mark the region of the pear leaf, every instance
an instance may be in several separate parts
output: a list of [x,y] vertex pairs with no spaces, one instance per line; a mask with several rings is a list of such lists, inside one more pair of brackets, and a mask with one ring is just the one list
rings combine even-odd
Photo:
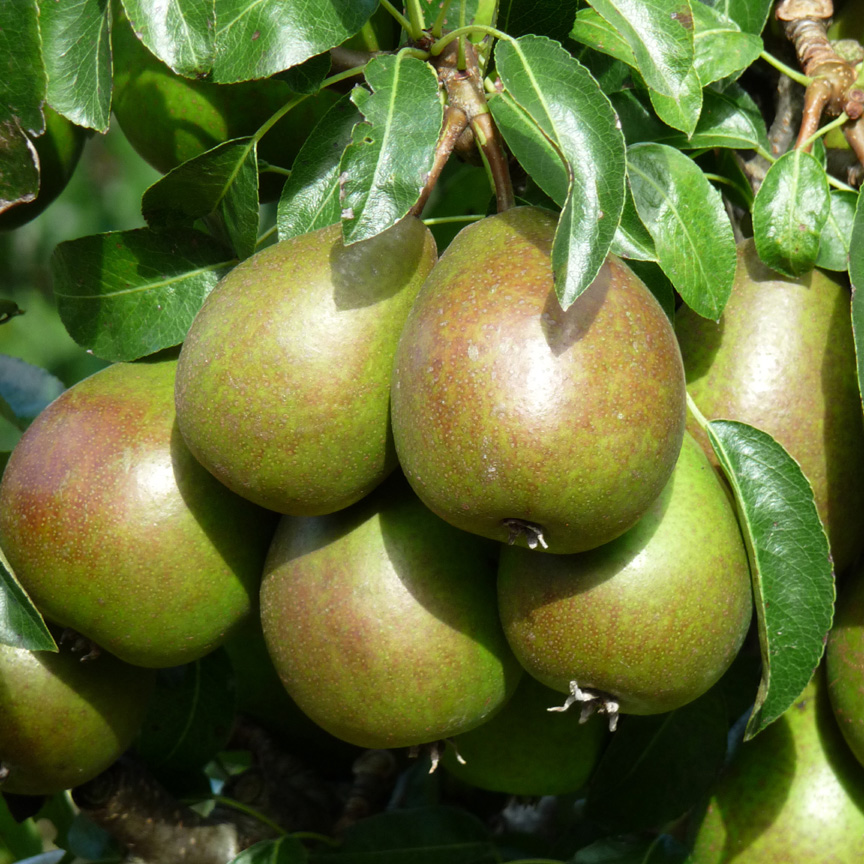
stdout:
[[829,186],[825,169],[814,156],[799,149],[793,149],[782,156],[770,167],[756,195],[753,207],[754,240],[759,257],[769,267],[792,278],[810,271],[817,260],[821,234],[829,215],[831,206]]
[[498,42],[495,51],[497,68],[507,92],[530,116],[564,158],[570,177],[570,184],[553,245],[552,260],[557,295],[562,307],[566,310],[592,282],[604,262],[619,223],[624,201],[625,179],[625,156],[624,141],[611,104],[586,69],[558,44],[544,37],[524,36],[517,40]]
[[57,651],[58,648],[42,617],[17,579],[1,549],[0,551],[0,642],[20,649]]
[[47,92],[48,101],[54,109],[78,125],[105,132],[109,127],[112,83],[112,66],[110,36],[110,0],[80,0],[74,3],[50,2],[40,4],[40,28],[43,46],[43,56],[48,79]]
[[304,234],[340,222],[341,213],[339,177],[342,154],[352,139],[352,129],[363,117],[346,94],[330,108],[313,129],[295,158],[290,176],[284,184],[277,210],[277,227],[280,240]]
[[763,30],[771,8],[773,0],[700,0],[706,5],[718,11],[725,17],[736,23],[743,32],[758,36]]
[[436,75],[429,65],[406,52],[374,58],[364,67],[365,78],[372,92],[358,86],[351,93],[352,100],[366,120],[354,126],[352,142],[344,151],[340,165],[340,192],[344,240],[349,244],[373,237],[401,220],[418,200],[432,165],[443,116]]
[[4,166],[0,174],[0,214],[15,205],[28,203],[36,199],[40,186],[39,157],[34,146],[14,117],[3,117],[3,106],[0,104],[0,165]]
[[191,227],[196,220],[218,212],[230,243],[241,260],[255,251],[259,218],[257,158],[256,140],[249,137],[227,141],[176,167],[146,190],[142,200],[142,214],[151,227],[159,229],[171,228],[185,225]]
[[679,151],[666,145],[645,143],[631,146],[628,150],[629,179],[637,212],[654,240],[658,262],[686,303],[702,316],[718,320],[732,290],[737,260],[734,236],[721,197],[695,163]]
[[657,262],[657,254],[653,239],[637,213],[630,188],[628,183],[621,220],[610,250],[624,258],[632,260]]
[[695,54],[694,65],[703,86],[722,79],[737,76],[757,60],[763,49],[762,41],[759,36],[741,31],[738,25],[719,10],[715,10],[701,2],[691,3],[695,25],[694,44]]
[[763,665],[762,678],[744,738],[752,738],[789,708],[807,685],[822,655],[827,634],[831,626],[835,593],[833,571],[827,537],[817,512],[811,487],[796,461],[769,434],[739,421],[715,420],[704,424],[708,436],[734,494],[749,553]]
[[[567,37],[573,21],[573,4],[564,0],[508,0],[497,3],[497,27],[515,38],[531,33],[564,42]],[[487,7],[493,5],[494,0],[485,0],[483,5]]]
[[[41,135],[45,128],[42,106],[47,86],[46,75],[41,56],[41,42],[39,28],[39,12],[37,0],[20,0],[20,2],[0,2],[0,62],[2,66],[0,77],[0,157],[4,151],[3,143],[6,132],[4,128],[7,123],[33,136]],[[5,172],[9,163],[5,157],[0,160]],[[0,185],[0,209],[2,209],[2,185]]]
[[298,839],[289,835],[285,835],[274,840],[263,840],[246,849],[233,859],[229,864],[307,864],[309,857],[307,850]]
[[859,393],[864,400],[864,208],[861,203],[861,197],[859,192],[852,229],[849,239],[849,275],[852,286],[851,312],[857,362]]
[[830,210],[820,238],[819,251],[815,262],[817,267],[835,271],[845,271],[849,266],[849,258],[856,210],[859,194],[851,191],[831,189],[830,194]]
[[695,69],[691,69],[685,79],[679,95],[674,98],[650,89],[649,96],[656,113],[666,124],[684,132],[688,137],[693,133],[697,125],[702,110],[703,98],[702,85]]
[[594,9],[586,8],[578,11],[569,36],[575,40],[595,50],[603,53],[633,68],[637,68],[637,61],[632,49],[626,40],[616,28],[597,13]]
[[115,362],[134,360],[182,342],[201,304],[226,270],[237,263],[223,247],[207,235],[191,229],[179,228],[165,234],[142,229],[89,236],[61,243],[56,248],[51,261],[54,290],[60,317],[73,339],[98,357]]

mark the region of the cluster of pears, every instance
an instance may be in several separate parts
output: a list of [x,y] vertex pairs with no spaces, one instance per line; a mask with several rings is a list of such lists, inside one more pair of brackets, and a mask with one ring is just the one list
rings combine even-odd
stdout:
[[[84,635],[120,661],[145,670],[191,662],[238,636],[251,620],[260,622],[272,666],[293,701],[319,728],[360,747],[406,747],[454,739],[468,764],[446,755],[444,764],[473,783],[513,794],[558,794],[584,785],[609,733],[596,716],[581,727],[579,711],[547,711],[583,702],[583,715],[668,712],[700,696],[722,676],[743,643],[751,619],[750,568],[729,491],[694,437],[685,431],[685,321],[677,334],[661,306],[627,266],[611,254],[592,285],[565,311],[555,297],[550,256],[557,218],[543,209],[520,206],[464,228],[440,258],[428,228],[410,216],[371,240],[344,247],[338,225],[269,246],[233,269],[209,295],[178,353],[110,367],[69,389],[34,421],[10,458],[0,489],[0,543],[23,586],[48,621]],[[488,735],[517,747],[520,728],[528,729],[536,750],[502,759]],[[863,453],[860,409],[850,439]],[[0,739],[0,762],[17,759]],[[834,391],[828,390],[825,413],[833,411]],[[746,282],[746,252],[738,279]]]

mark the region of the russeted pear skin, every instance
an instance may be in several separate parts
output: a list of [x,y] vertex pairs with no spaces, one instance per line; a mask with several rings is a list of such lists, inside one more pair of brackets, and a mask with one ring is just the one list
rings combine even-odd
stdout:
[[864,567],[859,566],[844,583],[839,590],[834,619],[826,647],[826,667],[828,690],[837,723],[848,745],[860,763],[864,766]]
[[804,692],[780,718],[753,739],[743,743],[715,789],[695,838],[695,845],[689,861],[695,864],[851,864],[864,860],[864,771],[849,751],[834,721],[820,668]]
[[345,247],[338,224],[267,247],[230,271],[209,296],[192,325],[181,351],[175,396],[180,429],[190,450],[218,480],[239,494],[273,511],[305,516],[326,514],[351,505],[375,488],[397,465],[390,428],[389,405],[393,354],[408,311],[437,254],[433,237],[421,221],[409,216],[379,236]]
[[703,694],[721,677],[741,648],[751,618],[752,604],[747,554],[732,505],[721,483],[698,444],[686,434],[675,471],[663,492],[633,529],[603,547],[569,556],[534,553],[515,547],[505,547],[501,553],[498,588],[500,615],[509,643],[523,667],[544,684],[561,692],[568,692],[571,683],[610,695],[623,713],[650,714],[671,711]]
[[60,652],[30,651],[0,644],[0,763],[9,773],[0,785],[2,792],[30,795],[51,795],[90,780],[114,762],[129,746],[141,727],[154,682],[154,672],[121,662],[106,652],[87,662],[61,645]]
[[399,474],[354,507],[324,517],[282,518],[265,566],[261,592],[262,629],[273,663],[289,695],[314,722],[336,737],[365,748],[394,748],[438,741],[480,725],[507,702],[522,673],[503,636],[495,602],[495,545],[449,526],[422,505]]
[[557,220],[554,214],[535,207],[518,207],[482,220],[462,230],[441,257],[418,296],[402,334],[396,356],[392,390],[392,421],[399,461],[412,487],[431,510],[457,527],[500,541],[532,545],[538,528],[552,552],[571,553],[599,546],[628,530],[663,489],[678,456],[685,424],[684,371],[672,327],[654,296],[623,262],[610,255],[591,286],[564,312],[555,296],[550,256]]
[[[801,467],[813,487],[816,505],[828,533],[836,572],[842,573],[864,548],[860,515],[864,510],[864,422],[858,385],[848,289],[817,269],[795,281],[770,270],[759,259],[751,239],[738,245],[738,263],[733,290],[718,325],[682,307],[675,320],[685,366],[688,391],[705,417],[738,420],[762,429],[781,443]],[[698,440],[708,446],[703,434],[692,429]]]
[[277,517],[236,496],[210,476],[192,456],[176,428],[173,395],[176,358],[116,365],[103,369],[64,392],[35,419],[13,451],[0,484],[0,543],[23,587],[46,618],[62,626],[72,628],[127,662],[150,667],[176,666],[197,659],[215,649],[255,609],[261,570]]

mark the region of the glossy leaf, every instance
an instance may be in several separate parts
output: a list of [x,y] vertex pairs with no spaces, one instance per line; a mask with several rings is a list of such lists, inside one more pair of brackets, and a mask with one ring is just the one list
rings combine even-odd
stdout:
[[819,267],[835,271],[845,271],[849,265],[850,246],[859,194],[854,192],[831,189],[830,194],[830,209],[828,217],[820,237],[819,250],[815,264]]
[[662,121],[676,129],[683,131],[688,136],[693,133],[698,123],[702,108],[703,96],[702,86],[695,69],[691,69],[685,78],[680,93],[674,98],[650,89],[649,94],[653,107]]
[[43,56],[48,78],[47,93],[48,101],[54,109],[76,124],[103,132],[107,131],[110,120],[112,81],[112,63],[110,39],[110,0],[78,0],[78,2],[42,2],[40,8],[40,28],[43,46]]
[[762,32],[773,4],[773,0],[700,0],[705,4],[715,9],[729,19],[737,23],[743,32],[758,35]]
[[352,142],[345,150],[340,164],[343,235],[346,243],[354,243],[372,237],[390,227],[405,216],[418,199],[433,161],[435,148],[441,128],[443,112],[438,96],[437,78],[429,65],[405,53],[375,58],[366,65],[364,73],[372,92],[360,87],[354,87],[351,98],[366,120],[354,126]]
[[679,151],[665,145],[645,143],[632,146],[628,151],[629,178],[637,212],[654,240],[658,262],[688,305],[705,318],[718,319],[732,290],[736,265],[735,239],[720,194],[713,188],[697,165]]
[[51,260],[54,290],[60,317],[73,339],[99,357],[115,362],[133,360],[181,343],[197,311],[222,274],[236,262],[223,247],[204,234],[190,229],[176,229],[164,234],[144,229],[89,236],[59,244]]
[[[362,820],[344,832],[342,844],[334,861],[345,864],[416,864],[422,860],[423,864],[495,864],[499,859],[485,826],[475,817],[465,810],[443,807],[421,807],[408,810],[395,810],[372,816]],[[332,859],[329,854],[314,855],[312,859],[316,864]]]
[[570,185],[554,240],[552,259],[558,298],[564,310],[591,284],[606,257],[617,228],[624,202],[625,168],[624,140],[611,105],[585,68],[556,43],[542,37],[526,36],[514,42],[498,42],[495,55],[497,68],[506,89],[517,103],[528,113],[565,158],[570,174]]
[[18,648],[30,650],[58,650],[56,643],[48,630],[42,617],[16,578],[2,550],[0,550],[0,642]]
[[135,745],[136,752],[159,777],[178,775],[201,768],[226,746],[233,728],[236,702],[232,665],[225,650],[219,650],[186,665],[158,670],[155,689]]
[[215,52],[212,70],[214,81],[226,83],[265,77],[298,64],[339,44],[359,31],[377,7],[377,0],[329,0],[325,3],[315,0],[216,0]]
[[290,176],[284,184],[278,206],[277,217],[278,237],[282,240],[307,233],[340,222],[342,208],[339,198],[340,163],[344,150],[351,141],[353,127],[363,119],[347,94],[332,106],[313,129],[295,158]]
[[859,389],[859,393],[864,398],[864,207],[861,203],[861,196],[859,192],[852,230],[850,237],[849,266],[849,275],[852,287],[852,296],[851,305],[853,332],[856,352]]
[[593,774],[587,800],[587,815],[593,820],[615,832],[638,831],[676,819],[710,790],[722,767],[726,752],[728,726],[725,701],[719,691],[712,689],[697,699],[672,712],[645,716],[622,716],[619,726]]
[[710,89],[703,91],[703,105],[699,121],[689,141],[679,134],[664,142],[682,149],[728,148],[735,149],[754,149],[758,147],[770,149],[764,118],[748,93],[736,83],[732,83],[722,92]]
[[695,54],[694,65],[703,86],[731,76],[736,76],[751,65],[760,55],[763,49],[762,41],[758,36],[741,31],[737,24],[720,12],[700,2],[693,2],[691,6],[694,16],[695,27],[694,44]]
[[566,204],[570,180],[568,169],[560,153],[525,110],[506,91],[491,98],[488,104],[496,124],[508,146],[532,180],[561,208]]
[[215,52],[214,34],[216,21],[215,0],[171,0],[161,3],[154,3],[150,0],[122,0],[125,11],[135,30],[145,45],[158,57],[176,72],[193,78],[207,74],[211,70]]
[[[41,105],[46,91],[46,77],[41,58],[41,43],[39,29],[37,0],[18,0],[0,3],[0,162],[6,171],[7,160],[3,141],[7,134],[5,127],[8,122],[35,137],[46,129]],[[2,205],[2,187],[0,187],[0,205]]]
[[228,239],[239,258],[249,257],[255,250],[259,220],[257,150],[254,138],[241,138],[225,142],[175,168],[146,190],[142,200],[142,214],[151,227],[161,229],[192,225],[196,220],[217,212],[220,216]]
[[637,213],[631,192],[628,184],[621,220],[611,247],[611,251],[627,259],[633,259],[641,261],[657,261],[657,254],[652,237]]
[[827,538],[816,509],[811,487],[795,460],[768,434],[738,421],[717,420],[707,423],[707,434],[733,491],[749,553],[763,664],[762,678],[745,737],[751,738],[776,719],[794,702],[809,681],[823,653],[824,641],[831,626],[835,595],[833,573]]
[[821,234],[830,212],[830,193],[825,169],[813,156],[795,148],[782,156],[769,169],[756,195],[753,208],[754,239],[758,255],[765,264],[781,273],[794,278],[811,270],[818,256]]
[[228,864],[305,864],[310,860],[307,850],[299,840],[289,835],[273,840],[265,840],[255,844],[242,852]]
[[688,0],[651,0],[650,4],[643,0],[589,0],[591,6],[620,33],[632,50],[637,67],[650,88],[660,94],[673,98],[683,97],[690,89],[686,81],[694,62],[693,17]]
[[631,47],[615,26],[602,17],[594,9],[586,8],[578,11],[570,33],[571,38],[634,68],[638,68],[636,58]]

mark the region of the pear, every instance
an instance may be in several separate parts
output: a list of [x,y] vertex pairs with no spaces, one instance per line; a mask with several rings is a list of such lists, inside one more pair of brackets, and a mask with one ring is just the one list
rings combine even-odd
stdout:
[[460,231],[425,282],[403,330],[396,356],[392,389],[393,433],[400,462],[414,490],[432,511],[455,526],[494,539],[566,553],[582,551],[610,541],[631,527],[660,493],[674,468],[685,426],[685,390],[681,358],[671,325],[655,298],[626,265],[610,255],[594,282],[564,313],[554,293],[550,253],[556,225],[555,214],[533,207],[520,207],[487,218]]
[[826,651],[826,670],[830,698],[837,722],[850,748],[864,766],[864,569],[860,565],[841,588],[837,601],[834,622],[828,636]]
[[807,688],[782,717],[752,740],[743,744],[715,790],[697,834],[691,858],[692,864],[844,864],[864,860],[864,769],[855,761],[845,744],[832,715],[820,668]]
[[674,472],[662,493],[634,528],[619,538],[595,550],[567,556],[532,553],[514,546],[502,551],[499,570],[499,611],[508,640],[523,668],[546,685],[581,700],[582,690],[595,697],[591,704],[611,713],[651,714],[672,711],[703,694],[721,677],[741,648],[751,617],[752,606],[747,555],[735,514],[723,486],[698,444],[687,434]]
[[113,365],[76,384],[51,403],[25,432],[12,454],[0,484],[0,543],[21,583],[47,618],[82,634],[125,661],[143,666],[162,667],[187,663],[215,649],[255,607],[261,569],[277,518],[228,491],[211,477],[191,456],[176,428],[173,395],[176,359]]
[[265,567],[261,590],[262,629],[273,663],[288,693],[312,720],[335,737],[366,748],[394,748],[438,741],[482,724],[506,703],[522,673],[503,636],[495,602],[495,545],[449,526],[426,509],[397,474],[375,493],[348,509],[321,517],[285,518],[279,524]]
[[442,763],[450,774],[468,784],[487,790],[528,797],[575,793],[586,784],[608,741],[608,731],[601,717],[595,715],[583,724],[576,712],[549,711],[560,704],[560,694],[546,687],[529,675],[523,675],[514,694],[501,711],[481,726],[456,736],[445,750]]
[[376,237],[347,247],[342,244],[339,224],[269,246],[230,271],[208,298],[193,323],[182,348],[177,376],[176,401],[180,429],[191,451],[214,476],[237,493],[271,510],[296,515],[322,515],[348,506],[373,490],[397,465],[389,421],[389,394],[392,360],[401,329],[417,291],[436,258],[434,239],[420,221],[410,216]]
[[59,653],[44,651],[34,652],[0,644],[0,773],[5,775],[0,784],[2,792],[30,795],[51,795],[92,779],[116,760],[132,742],[142,724],[153,686],[154,672],[129,665],[104,652],[94,659],[83,661],[62,644]]
[[[743,421],[770,434],[797,460],[813,488],[817,508],[828,534],[836,571],[842,573],[864,548],[859,514],[864,510],[864,429],[851,324],[849,291],[817,269],[795,281],[772,271],[759,260],[752,240],[738,246],[738,263],[733,290],[719,323],[709,321],[682,307],[675,322],[684,361],[689,392],[703,414],[710,419],[722,418]],[[710,450],[704,435],[693,429],[695,435]]]

